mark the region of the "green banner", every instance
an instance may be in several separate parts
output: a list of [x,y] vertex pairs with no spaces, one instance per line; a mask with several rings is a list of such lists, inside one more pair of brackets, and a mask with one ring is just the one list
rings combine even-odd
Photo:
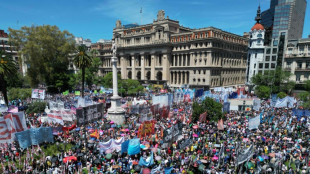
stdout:
[[64,96],[69,95],[69,90],[68,90],[64,92],[63,91],[63,95],[66,95]]
[[80,91],[75,91],[75,95],[78,96],[80,95]]

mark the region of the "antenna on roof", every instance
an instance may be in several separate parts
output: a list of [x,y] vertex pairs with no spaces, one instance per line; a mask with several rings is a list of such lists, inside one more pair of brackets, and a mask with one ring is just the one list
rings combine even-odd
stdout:
[[142,6],[140,10],[141,17],[141,21],[140,25],[142,25],[143,14],[142,13]]

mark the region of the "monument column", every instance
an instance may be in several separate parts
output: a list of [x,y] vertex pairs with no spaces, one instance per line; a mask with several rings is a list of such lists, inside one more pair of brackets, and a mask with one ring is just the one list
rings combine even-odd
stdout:
[[131,79],[136,79],[136,63],[135,56],[134,54],[131,58],[132,64],[132,75]]
[[155,60],[156,58],[154,54],[152,54],[151,57],[151,80],[155,80]]
[[118,97],[118,92],[117,67],[117,59],[116,54],[117,48],[115,42],[113,41],[112,47],[113,55],[111,59],[113,75],[113,95],[111,98],[111,106],[108,110],[108,118],[113,121],[117,124],[120,125],[124,123],[125,119],[125,110],[121,107],[121,103],[120,101],[121,97],[119,95]]
[[145,62],[144,58],[145,58],[144,54],[142,54],[141,57],[141,80],[145,80]]

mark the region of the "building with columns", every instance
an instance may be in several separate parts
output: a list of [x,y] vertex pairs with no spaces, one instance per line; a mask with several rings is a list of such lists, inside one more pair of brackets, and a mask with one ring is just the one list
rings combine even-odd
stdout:
[[[238,35],[224,31],[214,27],[210,27],[198,29],[193,29],[181,26],[178,21],[169,19],[165,14],[163,10],[158,11],[157,19],[153,23],[144,25],[122,25],[120,20],[116,21],[116,26],[113,30],[113,38],[117,45],[118,71],[123,79],[136,79],[145,83],[153,83],[166,84],[172,87],[179,87],[186,84],[192,87],[199,87],[210,88],[220,86],[231,86],[244,84],[245,80],[246,70],[247,47],[248,39]],[[99,51],[102,62],[99,74],[104,75],[112,71],[111,62],[111,43],[97,43],[93,48]]]
[[290,80],[297,82],[295,83],[297,84],[301,84],[305,82],[303,81],[310,80],[310,34],[309,37],[304,39],[294,40],[288,41],[284,56],[284,64],[283,68],[287,71],[291,72],[292,76],[291,74]]

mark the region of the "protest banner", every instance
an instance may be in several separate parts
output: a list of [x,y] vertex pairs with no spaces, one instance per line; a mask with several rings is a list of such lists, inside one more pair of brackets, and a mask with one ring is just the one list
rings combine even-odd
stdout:
[[54,142],[53,131],[51,127],[41,127],[39,128],[34,128],[30,129],[20,132],[16,133],[16,138],[18,142],[20,147],[24,149],[32,145],[38,145],[44,142],[49,142],[53,143]]
[[78,126],[79,126],[92,122],[96,121],[102,118],[104,114],[103,111],[104,113],[103,103],[98,103],[100,104],[96,104],[89,106],[76,109],[76,113],[77,121]]
[[20,112],[16,113],[9,113],[0,118],[0,143],[10,143],[14,140],[15,136],[15,133],[20,132],[27,130],[27,129],[24,112]]
[[45,96],[45,90],[37,89],[32,89],[32,93],[31,98],[44,100]]
[[254,99],[253,102],[253,110],[258,111],[259,111],[259,110],[261,106],[261,100],[259,99]]
[[223,112],[231,113],[230,112],[230,102],[224,102],[223,105]]
[[164,142],[166,143],[170,142],[174,139],[178,137],[180,135],[182,135],[182,127],[183,129],[182,125],[183,126],[181,122],[178,123],[171,126],[171,127],[164,130]]
[[64,125],[64,123],[62,118],[60,114],[56,113],[49,113],[47,114],[48,120],[48,122],[51,123],[58,123],[62,125]]
[[[178,142],[178,149],[180,150],[184,149],[192,144],[193,142],[192,138],[188,138],[186,139],[182,139],[182,140]],[[190,137],[192,137],[191,135]]]
[[155,130],[154,127],[155,129],[155,125],[156,121],[155,120],[152,120],[148,121],[144,121],[140,126],[138,131],[138,135],[140,138],[143,137],[150,136],[148,135],[154,134]]
[[258,127],[260,124],[260,116],[259,115],[253,118],[250,118],[249,121],[249,128],[250,130],[254,129],[258,129]]
[[251,146],[243,151],[244,152],[238,153],[237,160],[237,164],[239,165],[246,161],[247,161],[252,158],[252,157],[254,154],[254,148],[252,144]]

